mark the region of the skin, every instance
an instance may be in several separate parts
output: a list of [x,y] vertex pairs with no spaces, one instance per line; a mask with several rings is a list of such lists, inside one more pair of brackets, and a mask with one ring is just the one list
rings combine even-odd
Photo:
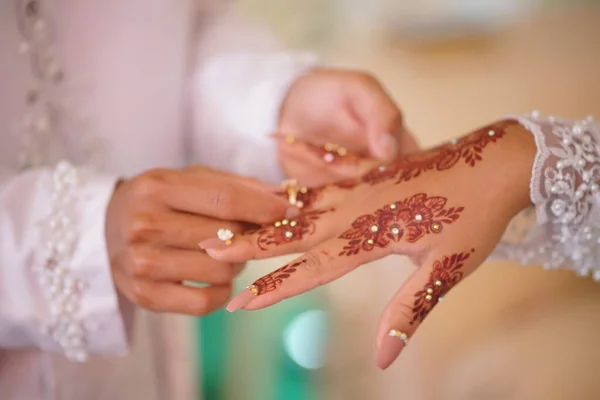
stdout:
[[[391,161],[399,155],[407,154],[417,150],[417,144],[413,137],[405,128],[400,110],[379,82],[372,76],[364,72],[339,69],[316,69],[299,78],[292,86],[282,105],[280,123],[275,137],[282,169],[287,176],[295,178],[302,184],[308,186],[315,186],[346,178],[359,176],[378,163]],[[328,143],[342,144],[351,154],[361,157],[365,162],[358,163],[354,162],[326,163],[321,156],[315,154],[313,146],[322,146]],[[291,144],[282,139],[288,135],[301,140]]]
[[[223,306],[230,297],[232,281],[242,268],[240,263],[214,260],[198,248],[198,242],[222,244],[215,236],[218,229],[227,228],[237,233],[299,212],[275,191],[280,189],[251,179],[230,175],[197,166],[192,168],[150,170],[118,184],[109,203],[106,216],[107,250],[116,287],[131,303],[158,312],[173,312],[194,315],[205,315]],[[378,82],[367,74],[355,71],[316,69],[305,74],[292,84],[283,102],[276,134],[293,135],[299,142],[292,147],[275,138],[283,170],[291,176],[304,176],[307,185],[321,184],[346,176],[358,176],[373,164],[373,160],[350,166],[346,163],[326,165],[316,150],[323,145],[323,140],[344,146],[362,156],[392,160],[397,154],[397,149],[405,143],[414,143],[403,128],[399,110]],[[207,284],[200,288],[186,285],[186,280]]]
[[[531,134],[514,121],[500,121],[471,133],[454,144],[447,144],[435,149],[403,158],[387,166],[383,172],[377,169],[348,185],[328,185],[320,189],[317,198],[305,212],[314,212],[322,208],[329,210],[311,222],[306,234],[293,236],[267,247],[259,245],[261,230],[237,237],[232,245],[226,248],[218,247],[206,251],[216,260],[234,262],[300,252],[304,254],[273,273],[258,279],[250,290],[245,290],[230,302],[228,310],[233,311],[237,309],[254,310],[270,306],[284,299],[300,294],[336,279],[364,264],[391,254],[406,254],[418,268],[400,288],[382,314],[377,336],[378,366],[385,369],[395,360],[405,345],[403,340],[387,335],[392,330],[402,331],[410,338],[440,298],[482,264],[495,247],[512,217],[529,205],[529,181],[536,147]],[[287,227],[297,220],[295,228],[303,221],[300,217],[288,220]],[[290,229],[273,225],[262,230]],[[375,224],[377,231],[371,229]]]

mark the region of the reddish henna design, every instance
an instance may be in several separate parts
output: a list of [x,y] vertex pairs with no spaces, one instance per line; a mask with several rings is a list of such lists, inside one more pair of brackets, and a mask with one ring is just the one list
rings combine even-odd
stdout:
[[514,120],[504,120],[482,128],[462,138],[425,152],[407,156],[387,166],[381,166],[372,170],[363,176],[362,182],[371,185],[377,184],[395,178],[397,184],[416,178],[425,172],[433,170],[441,171],[446,170],[454,166],[462,159],[468,166],[473,167],[477,162],[482,160],[482,154],[485,147],[496,142],[505,135],[506,129],[518,122]]
[[309,208],[314,206],[317,201],[321,199],[324,191],[329,188],[351,189],[359,184],[361,180],[354,178],[344,180],[340,181],[327,185],[313,188],[308,188],[304,187],[300,189],[297,195],[297,203],[296,205],[300,208]]
[[266,250],[272,246],[277,246],[295,241],[301,240],[308,235],[312,234],[316,231],[315,223],[323,214],[334,211],[334,207],[324,210],[318,210],[312,211],[302,214],[295,218],[289,220],[285,219],[281,221],[277,221],[272,225],[262,228],[254,232],[258,234],[257,245],[262,250]]
[[475,250],[471,248],[471,252],[463,252],[444,257],[440,260],[435,261],[427,283],[423,289],[415,293],[415,299],[413,307],[413,318],[410,322],[411,325],[417,322],[422,322],[437,303],[451,289],[462,280],[464,273],[462,269],[466,261]]
[[437,234],[443,230],[443,224],[450,224],[457,220],[464,208],[458,207],[444,208],[447,202],[447,198],[439,196],[429,196],[424,193],[418,193],[409,198],[387,205],[371,214],[361,216],[352,223],[352,227],[338,237],[348,241],[338,256],[349,256],[358,254],[361,250],[370,251],[377,247],[384,248],[393,242],[398,242],[403,238],[410,243],[416,242],[427,234]]
[[312,188],[308,188],[304,187],[299,190],[297,197],[297,206],[300,208],[309,208],[315,204],[326,187],[322,186],[320,187]]
[[285,279],[289,278],[292,273],[296,272],[298,267],[307,262],[306,258],[301,260],[292,262],[276,270],[271,273],[256,280],[249,288],[254,295],[260,295],[275,290],[283,281]]

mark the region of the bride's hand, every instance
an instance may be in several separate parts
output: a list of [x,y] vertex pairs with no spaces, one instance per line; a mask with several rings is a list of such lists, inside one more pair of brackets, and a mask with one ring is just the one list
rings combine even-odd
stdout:
[[394,296],[383,314],[378,331],[379,367],[386,368],[394,361],[408,339],[442,296],[483,262],[495,247],[511,218],[530,204],[528,189],[535,148],[532,136],[514,120],[506,120],[484,127],[458,140],[429,151],[404,158],[384,168],[377,168],[358,179],[327,186],[303,194],[306,206],[303,214],[294,219],[280,221],[257,231],[236,236],[231,245],[206,250],[212,257],[220,261],[235,262],[299,252],[305,252],[302,256],[260,279],[231,301],[228,310],[240,309],[253,310],[266,307],[334,280],[359,266],[390,254],[406,254],[419,267]]

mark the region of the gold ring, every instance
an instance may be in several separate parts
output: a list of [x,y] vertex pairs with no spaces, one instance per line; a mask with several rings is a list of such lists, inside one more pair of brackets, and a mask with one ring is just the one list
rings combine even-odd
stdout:
[[295,206],[297,205],[298,195],[298,187],[297,180],[295,179],[291,179],[283,182],[284,189],[285,189],[288,196],[288,200],[291,205]]
[[253,284],[253,285],[246,286],[246,290],[247,288],[254,296],[258,296],[259,292],[259,290],[257,286]]
[[389,331],[388,335],[391,337],[395,337],[399,339],[404,342],[405,345],[409,344],[408,343],[408,335],[404,332],[399,330],[393,329]]

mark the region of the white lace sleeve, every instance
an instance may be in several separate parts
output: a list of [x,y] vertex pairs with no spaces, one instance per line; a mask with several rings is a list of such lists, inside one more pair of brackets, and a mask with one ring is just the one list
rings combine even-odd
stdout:
[[571,121],[553,117],[542,117],[535,111],[530,117],[515,117],[534,136],[538,150],[534,162],[530,190],[530,195],[534,208],[524,212],[512,221],[507,233],[492,255],[491,259],[507,259],[526,264],[540,264],[549,269],[562,267],[571,269],[584,276],[592,274],[595,280],[600,281],[600,125],[590,117],[584,120]]

